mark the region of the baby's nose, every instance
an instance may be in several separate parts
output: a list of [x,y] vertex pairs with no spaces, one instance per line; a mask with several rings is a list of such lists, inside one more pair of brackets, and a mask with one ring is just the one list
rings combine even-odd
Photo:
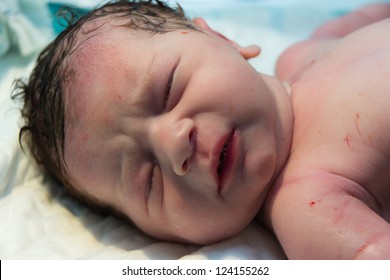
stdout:
[[174,172],[179,176],[184,176],[190,169],[190,163],[194,150],[196,131],[196,127],[194,121],[188,118],[184,118],[179,120],[166,119],[160,122],[155,124],[153,136],[154,146],[156,156],[160,164],[169,164]]

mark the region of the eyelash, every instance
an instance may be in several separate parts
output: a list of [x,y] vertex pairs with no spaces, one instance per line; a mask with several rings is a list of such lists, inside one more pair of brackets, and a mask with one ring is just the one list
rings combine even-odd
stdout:
[[148,197],[153,188],[155,176],[156,171],[157,163],[154,163],[152,166],[149,176],[148,181],[146,192],[146,197]]
[[167,108],[167,106],[171,90],[173,82],[174,72],[175,72],[174,69],[171,73],[169,78],[167,84],[166,90],[164,96],[164,108]]

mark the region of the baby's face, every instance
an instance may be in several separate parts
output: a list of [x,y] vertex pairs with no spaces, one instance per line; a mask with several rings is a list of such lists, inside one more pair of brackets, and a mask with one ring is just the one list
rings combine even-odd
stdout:
[[76,76],[69,86],[69,93],[66,97],[66,125],[65,158],[70,176],[77,188],[124,213],[142,229],[153,236],[163,239],[206,243],[230,237],[244,228],[256,215],[264,199],[269,182],[275,171],[275,99],[262,78],[240,55],[230,44],[212,34],[188,30],[180,30],[160,35],[139,34],[124,28],[112,28],[104,27],[103,31],[85,41],[75,55]]

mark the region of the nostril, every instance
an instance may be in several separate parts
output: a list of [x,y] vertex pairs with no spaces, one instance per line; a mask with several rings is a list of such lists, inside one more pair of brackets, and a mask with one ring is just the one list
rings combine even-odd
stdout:
[[188,169],[188,160],[185,160],[182,165],[182,171],[185,173],[187,173]]
[[194,129],[192,129],[189,134],[189,140],[190,144],[195,144],[196,134],[196,130]]

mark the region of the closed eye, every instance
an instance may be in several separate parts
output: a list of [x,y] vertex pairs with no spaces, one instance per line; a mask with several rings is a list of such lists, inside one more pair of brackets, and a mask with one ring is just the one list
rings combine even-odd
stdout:
[[165,111],[170,111],[171,107],[172,107],[171,97],[171,90],[173,86],[174,79],[176,71],[178,65],[180,60],[176,62],[170,74],[169,78],[167,82],[166,88],[164,96],[164,107]]
[[175,68],[174,68],[169,77],[166,88],[164,96],[164,108],[166,109],[168,105],[169,101],[169,97],[171,92],[172,84],[173,84],[174,72]]
[[146,199],[148,198],[152,190],[155,183],[155,176],[157,165],[157,163],[154,163],[152,166],[151,171],[150,169],[147,185],[145,192]]

